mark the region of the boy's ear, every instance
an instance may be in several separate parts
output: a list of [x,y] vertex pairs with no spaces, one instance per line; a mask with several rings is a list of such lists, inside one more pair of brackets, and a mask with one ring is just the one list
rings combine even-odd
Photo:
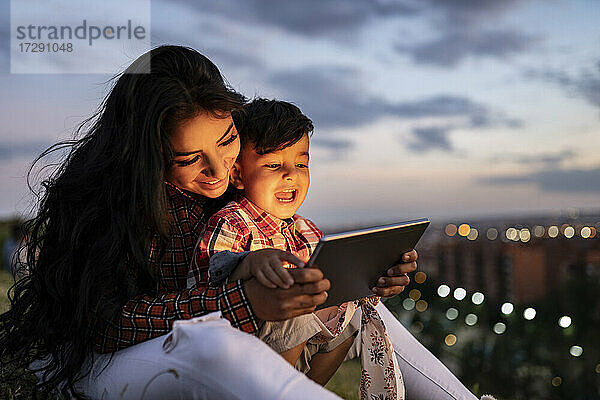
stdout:
[[235,162],[232,167],[230,173],[230,182],[235,188],[239,190],[243,190],[245,188],[244,187],[241,175],[241,166],[239,162]]

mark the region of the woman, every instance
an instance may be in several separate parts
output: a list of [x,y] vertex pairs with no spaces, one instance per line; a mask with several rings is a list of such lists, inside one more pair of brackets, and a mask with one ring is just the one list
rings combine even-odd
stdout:
[[[40,389],[43,393],[57,388],[95,398],[332,398],[336,397],[304,377],[254,337],[239,331],[254,333],[258,320],[280,320],[310,312],[325,300],[329,284],[318,269],[294,269],[295,286],[286,290],[268,289],[255,281],[233,282],[217,288],[195,287],[186,290],[187,271],[196,240],[207,217],[204,210],[218,208],[218,199],[226,190],[229,170],[239,151],[239,141],[229,113],[239,107],[244,99],[226,86],[217,68],[207,58],[188,48],[164,45],[140,57],[119,78],[82,139],[57,145],[53,149],[71,148],[68,156],[50,179],[46,180],[36,216],[29,222],[26,266],[31,273],[15,285],[11,310],[1,316],[0,349],[3,361],[26,368],[31,365],[41,379]],[[394,268],[376,293],[387,297],[399,293],[408,282],[405,273],[416,269],[416,252],[405,254],[405,263]],[[241,263],[261,262],[265,260],[298,262],[292,255],[272,249],[249,254]],[[211,311],[219,311],[228,321],[216,317]]]

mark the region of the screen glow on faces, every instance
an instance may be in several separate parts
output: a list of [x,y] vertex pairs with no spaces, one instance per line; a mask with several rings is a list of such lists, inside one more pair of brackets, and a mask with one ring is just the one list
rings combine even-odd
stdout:
[[220,197],[226,190],[229,183],[229,173],[240,151],[240,140],[232,119],[230,115],[224,118],[217,118],[209,114],[201,114],[181,124],[170,138],[175,152],[174,162],[166,174],[167,180],[180,188],[212,198]]
[[244,190],[244,194],[250,201],[263,210],[281,219],[292,217],[303,202],[306,196],[310,182],[309,167],[309,139],[306,133],[301,140],[281,150],[260,155],[250,146],[244,148],[232,171],[232,182],[236,188]]

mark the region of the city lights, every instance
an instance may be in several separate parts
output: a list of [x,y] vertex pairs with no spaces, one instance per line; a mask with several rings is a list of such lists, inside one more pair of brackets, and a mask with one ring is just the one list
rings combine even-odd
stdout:
[[478,232],[477,229],[473,228],[471,228],[467,236],[468,239],[472,241],[476,240],[478,236]]
[[500,321],[493,326],[493,332],[499,335],[503,334],[506,330],[506,325]]
[[421,333],[424,328],[423,322],[417,321],[411,325],[411,330],[416,333]]
[[562,383],[562,378],[558,376],[555,377],[551,380],[553,386],[556,387],[560,386]]
[[471,229],[469,225],[465,223],[463,224],[461,224],[458,228],[458,234],[461,236],[466,237],[469,233]]
[[450,293],[451,291],[450,287],[444,284],[443,284],[439,286],[437,292],[439,296],[443,298],[447,297]]
[[573,227],[569,226],[567,226],[564,230],[564,232],[563,233],[566,238],[572,238],[575,234],[575,230]]
[[419,300],[421,296],[421,292],[417,289],[413,289],[409,292],[409,296],[412,300],[416,301]]
[[501,312],[506,315],[508,315],[512,313],[514,309],[513,303],[507,302],[501,306]]
[[428,303],[424,300],[420,299],[422,300],[417,301],[415,306],[417,311],[422,312],[426,311],[428,307]]
[[455,299],[460,301],[464,299],[465,298],[467,293],[465,289],[460,287],[459,287],[454,290],[454,294],[453,295]]
[[559,230],[557,226],[550,226],[548,229],[548,233],[549,237],[554,238],[555,238],[558,236],[559,232]]
[[425,282],[427,278],[427,276],[425,272],[420,271],[416,273],[415,272],[414,278],[415,282],[419,284],[421,284]]
[[470,326],[472,326],[476,324],[478,320],[478,317],[474,314],[467,314],[465,318],[465,323]]
[[410,298],[405,298],[402,304],[405,310],[409,311],[415,308],[415,302],[414,300]]
[[471,299],[472,303],[476,305],[478,305],[482,304],[485,298],[484,294],[479,292],[476,292],[472,295]]
[[591,234],[591,228],[589,227],[583,227],[580,232],[581,237],[585,239],[590,238]]
[[530,308],[525,309],[523,313],[523,317],[527,320],[532,320],[534,319],[536,315],[536,311],[535,309],[530,307]]
[[450,320],[454,320],[458,317],[459,313],[457,309],[453,308],[449,308],[446,312],[446,318]]
[[498,236],[498,231],[497,229],[492,227],[487,230],[486,235],[489,240],[496,240]]
[[451,346],[453,346],[457,341],[457,337],[453,334],[448,334],[445,338],[445,344],[450,347]]
[[445,233],[449,236],[451,237],[457,234],[457,228],[455,224],[447,224],[445,228]]
[[533,231],[534,235],[539,238],[539,237],[543,237],[545,230],[543,226],[537,225],[535,227],[534,225]]
[[583,353],[583,348],[580,346],[575,345],[571,347],[569,351],[572,356],[577,357],[581,356]]
[[558,323],[560,327],[565,328],[569,327],[571,324],[571,318],[568,316],[563,316],[560,318]]
[[518,240],[518,232],[515,228],[511,227],[512,228],[508,228],[505,233],[506,238],[510,240]]

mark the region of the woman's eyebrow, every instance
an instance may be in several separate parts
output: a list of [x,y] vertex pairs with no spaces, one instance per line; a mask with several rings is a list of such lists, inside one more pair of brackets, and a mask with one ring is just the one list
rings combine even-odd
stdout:
[[[175,152],[175,156],[188,156],[193,154],[202,152],[202,150],[194,150],[196,151],[182,152]],[[221,142],[228,134],[231,130],[233,126],[233,121],[229,126],[225,132],[217,141],[217,143]]]

